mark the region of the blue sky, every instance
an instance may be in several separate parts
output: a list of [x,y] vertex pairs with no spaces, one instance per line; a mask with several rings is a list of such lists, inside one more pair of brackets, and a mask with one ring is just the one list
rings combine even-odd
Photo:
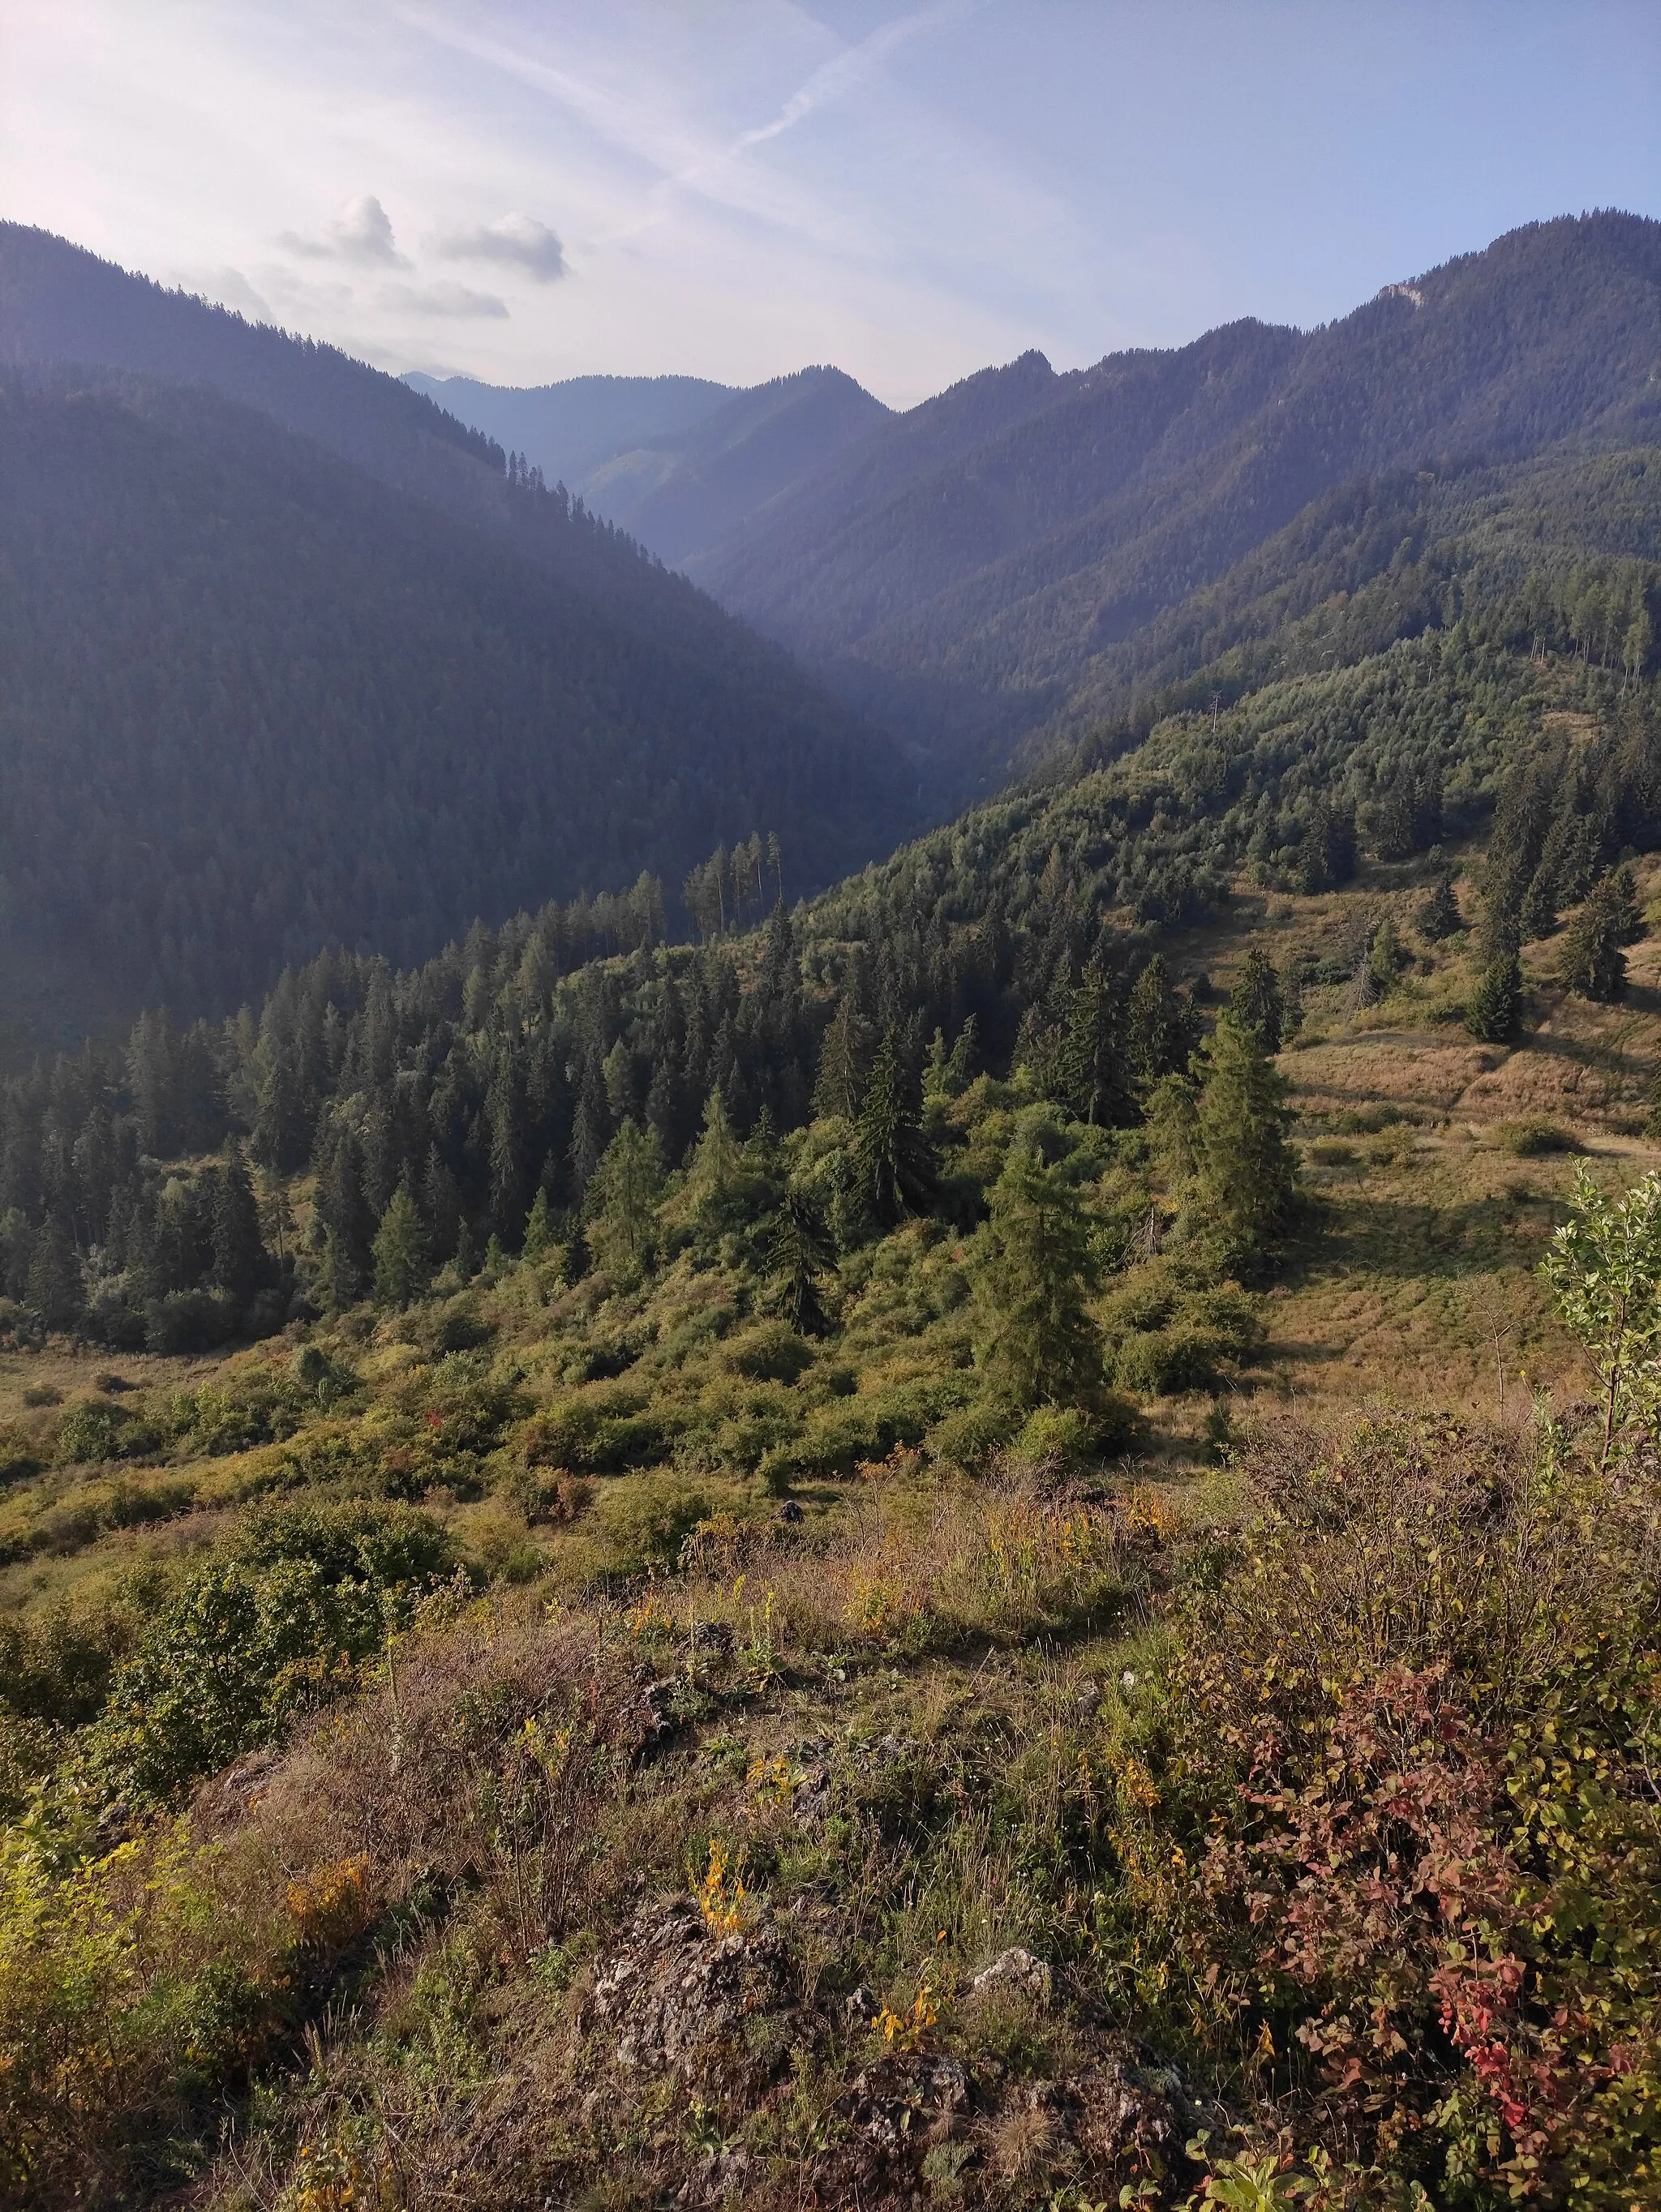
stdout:
[[1524,221],[1605,204],[1661,216],[1661,5],[1648,0],[0,0],[0,213],[58,230],[131,266],[338,343],[381,363],[530,384],[587,372],[689,372],[745,384],[815,361],[834,361],[897,405],[1035,344],[1063,368],[1127,345],[1176,343],[1243,313],[1310,325]]

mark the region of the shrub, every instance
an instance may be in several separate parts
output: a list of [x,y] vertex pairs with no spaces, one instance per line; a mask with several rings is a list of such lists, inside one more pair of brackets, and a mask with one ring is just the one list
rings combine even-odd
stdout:
[[711,1508],[708,1494],[681,1478],[661,1474],[624,1486],[607,1500],[604,1511],[605,1528],[614,1565],[629,1572],[651,1566],[664,1569],[678,1563],[683,1545],[700,1522],[709,1517]]
[[76,1465],[94,1463],[115,1457],[121,1448],[124,1432],[132,1425],[132,1417],[126,1408],[95,1399],[82,1401],[70,1409],[59,1427],[56,1455],[60,1463]]
[[1214,2055],[1244,2057],[1254,2037],[1300,2053],[1272,2112],[1289,2142],[1332,2143],[1448,2203],[1534,2194],[1542,2203],[1620,2209],[1661,2142],[1657,1978],[1634,1966],[1661,1945],[1661,1856],[1646,1771],[1656,1666],[1645,1629],[1654,1590],[1646,1507],[1636,1492],[1570,1462],[1436,1420],[1356,1423],[1335,1437],[1289,1429],[1258,1441],[1242,1464],[1259,1513],[1244,1573],[1211,1577],[1191,1593],[1147,1787],[1122,1790],[1118,1850],[1141,1899],[1142,1949],[1196,1964],[1178,2000],[1207,2021]]
[[527,1468],[551,1467],[592,1474],[614,1474],[651,1464],[663,1455],[671,1436],[661,1414],[648,1407],[646,1394],[633,1383],[601,1383],[570,1392],[523,1423],[517,1435],[521,1456]]
[[812,1363],[812,1347],[782,1320],[759,1325],[729,1340],[721,1349],[721,1362],[731,1372],[750,1380],[794,1383]]
[[1515,1157],[1527,1158],[1553,1154],[1579,1153],[1585,1149],[1569,1129],[1546,1115],[1535,1114],[1497,1124],[1493,1132],[1494,1140],[1500,1149]]
[[926,1441],[932,1456],[970,1472],[982,1467],[1008,1443],[1019,1422],[1019,1413],[1004,1401],[982,1398],[947,1413],[928,1435]]
[[352,1680],[355,1666],[382,1648],[390,1626],[408,1617],[422,1592],[453,1564],[453,1546],[439,1523],[406,1508],[362,1503],[252,1508],[229,1556],[198,1571],[117,1673],[105,1711],[88,1732],[77,1761],[86,1778],[103,1795],[166,1802],[254,1746],[279,1738],[297,1717]]

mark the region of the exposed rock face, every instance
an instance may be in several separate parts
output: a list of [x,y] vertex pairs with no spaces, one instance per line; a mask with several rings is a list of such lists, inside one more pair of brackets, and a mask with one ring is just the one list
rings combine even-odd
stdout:
[[1022,1947],[1011,1947],[974,1978],[971,1986],[976,1993],[999,1987],[1012,1988],[1030,1997],[1035,2003],[1048,2004],[1051,1995],[1052,1979],[1050,1967]]
[[718,1935],[709,1928],[694,1899],[681,1898],[641,1906],[593,1985],[593,2015],[616,2028],[616,2061],[627,2069],[676,2068],[691,2077],[723,2044],[741,2045],[745,2026],[761,2015],[788,2010],[792,1996],[786,1946],[767,1921],[747,1931]]

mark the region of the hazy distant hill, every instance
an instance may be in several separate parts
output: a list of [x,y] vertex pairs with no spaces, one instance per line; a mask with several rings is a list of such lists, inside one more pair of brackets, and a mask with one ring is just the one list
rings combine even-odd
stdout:
[[734,395],[734,387],[690,376],[583,376],[540,386],[520,388],[496,386],[460,375],[444,379],[411,371],[402,381],[463,422],[485,433],[508,450],[522,453],[532,466],[540,467],[549,485],[563,481],[572,491],[583,491],[593,472],[615,457],[654,440],[676,437],[703,421]]
[[593,510],[618,524],[662,559],[678,567],[727,537],[745,532],[766,505],[856,451],[871,433],[894,420],[888,409],[842,371],[821,365],[741,392],[691,379],[587,378],[525,391],[411,374],[405,381],[541,466],[550,484],[560,479]]
[[834,368],[813,367],[736,394],[690,431],[616,458],[588,480],[584,496],[665,559],[678,564],[727,533],[745,528],[767,504],[847,453],[890,417],[890,411],[854,380]]
[[1098,708],[1117,698],[1102,658],[1224,573],[1323,494],[1360,474],[1396,468],[1433,472],[1476,458],[1524,459],[1570,436],[1639,441],[1661,426],[1661,224],[1614,213],[1527,227],[1308,334],[1241,322],[1175,351],[1116,355],[1085,372],[1055,377],[1037,356],[969,381],[891,422],[687,565],[724,602],[833,671],[843,690],[935,749],[941,772],[993,773],[1021,734],[1064,714],[1082,690]]

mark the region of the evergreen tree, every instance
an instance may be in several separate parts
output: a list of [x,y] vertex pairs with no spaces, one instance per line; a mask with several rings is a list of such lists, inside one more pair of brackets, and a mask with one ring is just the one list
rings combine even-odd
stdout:
[[819,1289],[820,1279],[834,1262],[834,1249],[830,1232],[812,1200],[803,1191],[788,1190],[782,1203],[774,1245],[775,1260],[785,1277],[786,1315],[794,1331],[800,1335],[819,1335],[828,1328],[828,1318]]
[[1186,1064],[1195,1042],[1192,1010],[1185,996],[1174,987],[1163,956],[1156,951],[1144,966],[1129,994],[1126,1020],[1125,1059],[1131,1086],[1138,1097],[1146,1093],[1162,1076],[1180,1072]]
[[325,1237],[326,1298],[332,1308],[341,1309],[362,1297],[372,1279],[374,1220],[364,1196],[357,1140],[350,1129],[341,1129],[334,1138],[319,1181],[315,1214]]
[[1544,861],[1536,870],[1524,892],[1518,914],[1518,933],[1522,942],[1532,942],[1552,935],[1558,924],[1558,897],[1555,872]]
[[1261,1253],[1269,1245],[1290,1214],[1295,1191],[1296,1163],[1285,1139],[1288,1123],[1286,1081],[1269,1063],[1256,1031],[1227,1012],[1220,1018],[1211,1041],[1197,1105],[1195,1137],[1197,1193],[1201,1208],[1236,1250]]
[[1271,1055],[1280,1050],[1284,1036],[1284,1006],[1281,982],[1266,951],[1256,942],[1250,946],[1240,974],[1231,992],[1230,1009],[1235,1018],[1256,1033],[1264,1052]]
[[822,1042],[818,1072],[813,1096],[813,1110],[818,1116],[855,1121],[860,1112],[865,1086],[864,1068],[867,1049],[864,1026],[854,1007],[851,992],[844,992]]
[[1463,926],[1453,886],[1452,876],[1446,872],[1439,875],[1419,907],[1415,921],[1421,935],[1430,942],[1440,942],[1457,933]]
[[430,1255],[441,1266],[455,1254],[462,1224],[463,1206],[460,1193],[435,1144],[429,1147],[422,1178],[421,1206]]
[[983,1368],[992,1388],[1019,1407],[1078,1401],[1097,1390],[1102,1380],[1102,1340],[1087,1310],[1086,1297],[1099,1279],[1100,1266],[1087,1220],[1075,1190],[1058,1168],[1046,1168],[1032,1148],[1013,1146],[989,1197],[989,1219],[978,1241],[974,1269],[987,1320],[980,1349]]
[[538,1187],[526,1223],[521,1250],[523,1259],[533,1267],[548,1258],[554,1242],[548,1196],[545,1187]]
[[240,1147],[233,1141],[225,1164],[215,1177],[212,1208],[212,1281],[239,1306],[247,1305],[269,1272],[269,1257],[261,1234],[257,1201]]
[[1381,994],[1387,994],[1395,985],[1403,959],[1399,938],[1393,921],[1387,915],[1378,924],[1372,937],[1367,957],[1370,969]]
[[703,1229],[714,1230],[722,1226],[746,1176],[745,1152],[733,1133],[721,1091],[712,1090],[706,1103],[702,1131],[686,1179],[684,1196],[687,1211]]
[[402,1310],[423,1295],[429,1281],[428,1255],[423,1224],[406,1183],[400,1183],[393,1193],[375,1233],[373,1248],[374,1302],[380,1306]]
[[1466,1012],[1465,1025],[1469,1034],[1483,1042],[1509,1042],[1516,1035],[1521,1011],[1522,981],[1519,960],[1514,950],[1491,959],[1482,970]]
[[937,1171],[933,1152],[922,1131],[919,1106],[901,1061],[895,1034],[890,1028],[874,1059],[855,1132],[852,1151],[857,1187],[868,1216],[879,1228],[892,1228],[909,1214],[926,1211],[936,1188]]
[[1120,1000],[1100,959],[1087,963],[1077,988],[1068,992],[1057,1066],[1060,1099],[1075,1119],[1114,1127],[1133,1116],[1125,1079],[1123,1027]]
[[587,1194],[590,1241],[607,1270],[626,1276],[638,1275],[649,1261],[656,1231],[656,1210],[663,1192],[662,1158],[654,1130],[640,1128],[631,1118],[624,1121],[598,1164]]
[[1622,945],[1631,927],[1635,904],[1630,884],[1618,871],[1603,878],[1586,896],[1565,936],[1562,975],[1567,987],[1596,1003],[1612,1003],[1624,995],[1627,984],[1627,963]]
[[27,1272],[27,1304],[49,1328],[60,1330],[70,1328],[82,1313],[83,1300],[82,1270],[74,1246],[64,1224],[54,1212],[47,1214],[35,1239]]

